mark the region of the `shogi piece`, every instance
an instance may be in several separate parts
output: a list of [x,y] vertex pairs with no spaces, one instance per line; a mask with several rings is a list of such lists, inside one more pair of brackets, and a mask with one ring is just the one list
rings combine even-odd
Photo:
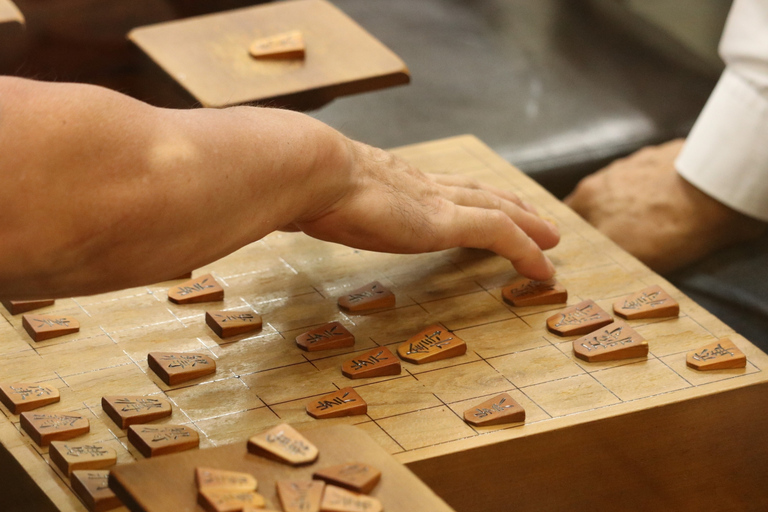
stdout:
[[265,505],[265,500],[263,496],[253,491],[243,491],[207,488],[198,490],[198,503],[206,510],[210,512],[240,512],[248,507],[258,509],[263,509]]
[[686,365],[697,370],[712,370],[742,368],[746,367],[746,356],[729,338],[725,338],[694,351],[689,352],[686,357]]
[[198,353],[180,353],[154,352],[148,354],[148,365],[166,384],[170,386],[205,376],[216,372],[216,364],[214,359],[206,355]]
[[564,286],[554,279],[543,281],[537,281],[525,278],[520,278],[502,289],[502,296],[504,301],[513,306],[530,306],[567,303],[568,293]]
[[141,424],[150,422],[165,417],[171,416],[172,412],[172,408],[169,401],[159,397],[143,396],[131,396],[122,395],[118,396],[108,396],[102,397],[101,403],[103,409],[107,414],[122,430],[133,424]]
[[395,294],[376,280],[343,296],[338,299],[338,304],[342,309],[352,312],[364,312],[394,307],[396,302]]
[[76,318],[58,315],[36,315],[30,314],[22,316],[22,322],[23,326],[33,340],[37,342],[78,332],[80,329],[80,325]]
[[23,412],[20,417],[22,429],[40,446],[43,447],[47,446],[53,441],[71,439],[90,432],[90,424],[87,418],[77,413],[51,413]]
[[306,480],[288,481],[285,480],[276,482],[277,494],[284,512],[319,512],[325,487],[325,483],[321,481],[312,481]]
[[109,470],[77,470],[72,472],[70,482],[74,491],[81,498],[90,512],[104,512],[122,506],[121,502],[109,487],[108,482]]
[[303,36],[301,31],[295,30],[294,31],[286,32],[267,37],[260,38],[252,42],[249,48],[250,55],[259,59],[303,59],[305,56],[305,45]]
[[674,317],[679,316],[679,304],[658,285],[654,285],[617,301],[613,305],[613,310],[617,315],[626,319],[642,319],[651,318]]
[[567,308],[556,314],[549,317],[546,322],[547,328],[552,332],[561,336],[584,335],[609,324],[613,321],[612,317],[595,303],[593,300],[587,300]]
[[311,402],[306,407],[307,413],[311,416],[317,419],[323,419],[366,414],[367,412],[367,404],[353,388],[347,387],[336,391]]
[[133,425],[128,428],[128,438],[132,445],[146,458],[189,450],[199,446],[199,434],[191,428],[181,425]]
[[395,375],[401,374],[401,364],[399,359],[386,347],[378,347],[357,356],[342,364],[342,374],[351,379],[356,379]]
[[15,315],[38,309],[52,305],[55,303],[55,299],[45,299],[41,300],[24,300],[20,301],[16,300],[3,300],[2,303],[11,314]]
[[404,360],[416,364],[422,364],[459,356],[465,354],[467,349],[466,343],[458,336],[439,325],[433,325],[420,332],[398,347],[397,351],[399,356]]
[[262,328],[262,320],[261,316],[249,310],[247,311],[211,311],[207,312],[205,317],[207,325],[221,338],[226,338],[258,330]]
[[372,466],[359,462],[352,462],[322,469],[313,473],[313,478],[358,493],[368,494],[373,490],[380,480],[381,476],[381,472]]
[[229,471],[206,467],[199,467],[195,469],[195,481],[198,489],[215,489],[235,491],[255,491],[258,486],[258,481],[251,474],[239,472]]
[[18,414],[22,412],[32,410],[53,403],[60,401],[60,394],[58,389],[52,386],[43,384],[19,383],[13,383],[9,384],[0,384],[0,401],[14,414]]
[[287,424],[280,424],[273,428],[249,438],[247,446],[249,452],[293,465],[299,465],[314,462],[317,458],[319,453],[317,448],[292,427]]
[[168,299],[177,304],[187,304],[218,301],[224,300],[224,291],[220,284],[210,274],[206,274],[190,280],[173,287],[168,290]]
[[592,362],[610,361],[643,357],[647,356],[649,349],[648,344],[643,337],[623,321],[617,320],[607,326],[573,341],[573,348],[575,356],[585,361]]
[[53,441],[50,445],[49,455],[51,459],[62,472],[69,477],[74,470],[103,469],[115,465],[117,460],[117,455],[115,450],[107,446],[96,443],[81,443],[65,441]]
[[524,408],[518,403],[507,393],[502,394],[483,402],[472,408],[465,411],[464,416],[465,421],[476,426],[489,426],[510,423],[516,423],[525,421],[526,414]]
[[311,330],[296,337],[296,345],[303,350],[312,352],[313,351],[329,350],[354,346],[355,338],[353,334],[349,331],[339,322],[331,322]]
[[342,488],[331,485],[326,485],[320,512],[382,512],[383,508],[381,503],[378,499],[362,494],[355,493]]

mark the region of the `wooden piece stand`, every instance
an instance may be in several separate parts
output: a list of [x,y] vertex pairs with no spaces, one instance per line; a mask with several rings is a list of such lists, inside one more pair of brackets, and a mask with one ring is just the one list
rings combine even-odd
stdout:
[[[508,261],[481,251],[454,250],[422,255],[375,254],[317,241],[301,234],[275,233],[197,272],[217,275],[228,285],[222,310],[247,305],[264,317],[264,327],[257,335],[231,342],[219,339],[203,322],[210,305],[176,305],[164,299],[169,282],[85,298],[57,300],[50,312],[84,318],[81,333],[37,343],[28,337],[19,319],[0,307],[0,351],[4,381],[53,384],[61,393],[61,403],[47,405],[39,411],[86,413],[93,428],[77,442],[99,443],[111,440],[118,453],[117,469],[142,456],[130,447],[124,433],[100,409],[101,396],[124,394],[166,397],[174,402],[174,418],[189,417],[189,426],[200,432],[201,449],[244,441],[256,433],[287,421],[299,428],[354,423],[419,476],[457,511],[506,510],[513,495],[515,510],[578,510],[585,503],[602,510],[668,510],[670,505],[693,510],[768,510],[768,357],[669,283],[628,255],[475,138],[466,136],[400,148],[396,152],[426,172],[455,172],[521,195],[561,228],[562,243],[548,252],[569,295],[567,305],[509,306],[500,291],[518,278]],[[648,358],[590,363],[574,357],[572,343],[577,336],[560,337],[546,330],[546,319],[564,308],[591,298],[614,319],[613,302],[653,285],[660,285],[680,306],[679,317],[627,321],[649,344]],[[419,365],[403,362],[402,374],[351,380],[341,374],[341,364],[378,346],[393,350],[425,327],[438,323],[465,340],[468,352],[458,357]],[[63,512],[85,510],[66,481],[49,466],[44,452],[20,430],[19,418],[0,404],[0,440]],[[155,351],[209,354],[218,363],[215,375],[169,387],[148,368],[146,354]],[[368,414],[317,421],[306,414],[305,406],[312,399],[351,385],[368,404]],[[506,392],[526,410],[525,423],[472,427],[461,418],[465,410]],[[346,314],[335,302],[344,292],[377,280],[398,296],[396,308],[363,315]],[[702,372],[686,367],[686,354],[726,337],[747,355],[746,367]],[[312,327],[339,320],[356,336],[356,346],[315,353],[301,351],[292,340]],[[358,461],[376,464],[356,454],[338,462]],[[317,464],[332,465],[323,454]],[[712,491],[738,488],[736,493]]]

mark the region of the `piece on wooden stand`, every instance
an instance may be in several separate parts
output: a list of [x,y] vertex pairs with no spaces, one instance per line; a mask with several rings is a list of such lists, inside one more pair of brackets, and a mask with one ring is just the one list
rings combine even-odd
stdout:
[[53,305],[56,301],[53,299],[43,299],[41,300],[3,300],[2,303],[9,312],[13,315],[15,315]]
[[76,470],[72,472],[70,481],[72,488],[84,503],[90,512],[105,512],[122,506],[121,502],[110,488],[108,484],[109,470]]
[[321,507],[321,512],[382,512],[383,508],[381,502],[376,498],[362,494],[355,493],[333,485],[326,485]]
[[471,408],[465,411],[463,416],[466,422],[476,426],[490,426],[502,424],[524,422],[526,414],[524,408],[507,393],[502,393]]
[[402,372],[400,360],[386,347],[377,347],[352,358],[342,364],[342,374],[351,379],[356,379],[377,377],[394,375],[398,375]]
[[321,469],[313,473],[313,479],[321,480],[328,484],[338,486],[354,492],[366,494],[370,493],[375,487],[381,479],[381,472],[373,466],[359,462],[351,462]]
[[116,464],[117,460],[117,454],[114,449],[99,443],[81,443],[66,441],[54,441],[50,443],[49,455],[51,459],[56,465],[65,475],[70,476],[73,471],[78,470],[91,470],[108,468]]
[[255,491],[258,487],[258,482],[255,477],[248,473],[230,471],[207,467],[199,467],[195,469],[195,481],[198,489],[225,489],[237,491]]
[[321,481],[297,480],[281,480],[276,482],[276,489],[278,497],[284,512],[319,512],[322,500],[325,483]]
[[76,318],[59,315],[40,315],[28,314],[22,316],[22,325],[33,340],[37,342],[78,332],[81,326]]
[[723,338],[715,342],[690,352],[686,356],[686,365],[699,371],[713,370],[745,368],[747,360],[745,354],[728,338]]
[[71,439],[90,432],[90,424],[87,418],[80,414],[72,412],[68,413],[56,413],[22,412],[20,416],[21,424],[23,429],[39,446],[43,447],[47,446],[53,441]]
[[293,465],[307,464],[315,461],[319,453],[317,448],[296,430],[288,424],[281,424],[249,438],[247,446],[249,452],[275,460]]
[[415,364],[421,364],[456,357],[465,354],[467,349],[466,343],[457,335],[449,331],[442,326],[435,324],[424,329],[397,348],[397,353],[402,359]]
[[232,311],[208,311],[205,316],[206,324],[221,338],[225,338],[256,331],[262,328],[262,317],[250,310],[240,311],[234,310]]
[[646,357],[649,351],[648,343],[643,337],[622,320],[617,320],[609,325],[573,341],[573,348],[575,356],[585,361],[592,362],[597,362]]
[[360,288],[354,290],[338,299],[338,304],[340,308],[350,312],[357,313],[373,311],[395,307],[396,302],[396,298],[392,291],[387,288],[377,281],[374,281]]
[[145,396],[135,396],[119,395],[117,396],[108,396],[102,397],[101,404],[103,409],[107,414],[122,430],[133,424],[142,424],[172,415],[172,408],[169,401],[159,397]]
[[266,503],[263,496],[253,491],[243,491],[223,489],[206,488],[198,490],[198,503],[206,510],[210,512],[240,512],[249,507],[256,509],[263,509]]
[[311,401],[306,407],[307,413],[311,416],[317,419],[322,419],[358,415],[362,415],[367,413],[367,404],[354,389],[350,387],[346,387],[324,396],[319,399]]
[[298,30],[293,31],[285,32],[267,37],[257,39],[252,42],[249,48],[250,55],[258,59],[304,59],[306,48],[302,32]]
[[168,290],[168,299],[177,304],[187,304],[218,301],[224,300],[224,290],[211,274],[206,274],[174,286]]
[[509,285],[501,289],[503,300],[509,304],[517,307],[543,305],[559,304],[567,302],[568,294],[564,286],[554,279],[543,281],[537,281],[526,278],[519,278]]
[[148,365],[166,384],[170,386],[174,385],[215,373],[216,369],[216,364],[214,359],[204,354],[196,353],[184,353],[154,352],[148,354]]
[[306,351],[319,351],[350,347],[354,346],[355,342],[355,336],[339,322],[331,322],[315,328],[296,337],[296,343],[299,348]]
[[0,384],[0,401],[14,414],[18,414],[22,412],[36,409],[46,405],[60,401],[60,393],[58,389],[50,385],[29,383],[12,383],[10,384]]
[[587,334],[599,328],[609,324],[613,321],[612,317],[595,303],[593,300],[585,300],[573,306],[566,308],[558,313],[549,317],[546,322],[548,330],[560,336],[582,335]]
[[617,315],[629,320],[652,318],[675,317],[679,315],[679,304],[666,292],[659,285],[653,285],[638,292],[614,302],[613,309]]
[[182,425],[131,425],[128,429],[128,438],[131,443],[143,456],[148,458],[156,456],[179,452],[199,447],[199,433],[192,428]]

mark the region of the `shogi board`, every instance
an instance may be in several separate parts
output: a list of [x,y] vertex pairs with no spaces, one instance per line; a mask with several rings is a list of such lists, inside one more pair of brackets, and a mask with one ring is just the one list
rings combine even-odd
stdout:
[[[399,57],[333,5],[325,0],[289,0],[137,28],[130,32],[128,37],[165,71],[204,106],[221,107],[254,102],[267,102],[302,109],[315,108],[338,97],[408,83],[410,79],[408,69]],[[304,59],[258,60],[249,55],[248,48],[254,40],[296,30],[302,31],[307,53]]]
[[382,472],[381,480],[370,494],[380,500],[386,512],[411,512],[415,511],[452,512],[450,508],[416,477],[361,430],[347,425],[337,425],[325,428],[315,428],[302,431],[303,435],[318,448],[320,454],[317,461],[309,465],[292,466],[248,453],[246,441],[215,448],[181,453],[116,467],[110,474],[110,486],[131,510],[147,512],[193,512],[198,510],[195,477],[195,467],[211,467],[251,474],[258,480],[257,492],[266,498],[268,509],[281,510],[275,484],[278,480],[294,480],[311,481],[313,472],[320,469],[353,461],[366,462]]
[[[102,395],[158,395],[174,402],[174,415],[163,422],[186,424],[199,431],[202,449],[246,440],[249,436],[284,421],[297,426],[354,424],[417,474],[457,511],[507,510],[512,499],[516,510],[570,510],[588,502],[596,509],[768,510],[768,356],[586,224],[571,211],[471,135],[400,148],[396,152],[427,171],[461,173],[521,194],[561,227],[563,241],[549,253],[569,294],[569,305],[591,298],[608,312],[615,299],[657,283],[681,303],[679,318],[628,321],[651,345],[647,360],[588,363],[573,357],[571,341],[546,332],[544,320],[562,306],[511,307],[503,302],[500,290],[517,276],[506,260],[482,251],[459,249],[424,255],[393,255],[370,253],[314,240],[299,233],[276,233],[194,273],[212,273],[225,287],[224,303],[176,305],[166,300],[166,290],[177,281],[96,296],[57,300],[51,311],[81,319],[81,332],[37,343],[30,340],[17,317],[0,310],[6,320],[0,324],[0,351],[3,381],[52,383],[61,389],[61,401],[40,410],[75,411],[88,415],[92,431],[78,440],[108,443],[118,451],[118,465],[143,458],[99,407]],[[402,375],[350,381],[341,374],[340,365],[353,355],[384,344],[393,350],[416,331],[440,322],[464,339],[469,347],[464,356],[419,366],[404,362]],[[19,418],[0,405],[0,439],[63,510],[82,510],[64,478],[50,465],[47,450],[38,448],[19,428]],[[149,351],[203,352],[217,358],[216,374],[169,388],[146,365]],[[727,335],[748,355],[747,368],[703,373],[686,367],[685,353]],[[505,391],[527,410],[526,424],[473,428],[461,419],[465,409]],[[367,415],[323,420],[311,419],[304,410],[309,401],[350,384],[369,403]],[[353,316],[338,309],[336,298],[375,279],[397,295],[396,309]],[[265,324],[260,332],[222,340],[205,325],[204,311],[249,308],[261,315]],[[303,352],[293,339],[316,325],[339,320],[356,336],[356,347],[326,352]]]

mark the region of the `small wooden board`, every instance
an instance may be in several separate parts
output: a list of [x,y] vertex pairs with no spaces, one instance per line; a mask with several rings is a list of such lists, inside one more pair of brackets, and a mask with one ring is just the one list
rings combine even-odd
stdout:
[[397,350],[399,356],[406,361],[416,364],[422,364],[459,356],[465,354],[467,349],[466,343],[457,335],[449,331],[440,325],[433,325],[424,329],[404,343],[399,346]]
[[53,305],[56,301],[53,299],[45,299],[41,300],[24,300],[20,301],[12,300],[3,300],[2,303],[9,312],[13,315],[15,315]]
[[22,322],[23,326],[32,339],[37,342],[78,332],[80,329],[80,325],[77,319],[68,316],[56,315],[27,314],[22,316]]
[[197,431],[184,425],[167,425],[133,425],[128,428],[128,438],[132,445],[144,456],[148,458],[188,450],[199,446],[199,435]]
[[121,502],[109,487],[108,482],[109,470],[77,470],[72,473],[70,481],[73,489],[85,504],[90,512],[105,512],[116,508],[122,506]]
[[312,401],[306,406],[307,413],[311,416],[317,419],[335,418],[347,416],[362,415],[367,413],[367,404],[354,389],[350,387],[346,387]]
[[345,327],[339,322],[335,321],[313,329],[298,336],[295,341],[298,347],[306,351],[312,352],[316,351],[329,350],[354,346],[355,342],[355,336]]
[[739,368],[745,368],[747,362],[746,355],[728,338],[724,338],[715,342],[690,352],[686,356],[686,365],[699,371]]
[[72,472],[76,470],[94,470],[107,468],[116,464],[117,460],[117,454],[114,449],[100,443],[93,443],[73,441],[54,441],[50,443],[49,455],[51,459],[62,472],[67,476],[71,476]]
[[197,512],[197,490],[194,479],[195,468],[201,466],[225,468],[254,475],[259,482],[259,491],[266,499],[268,508],[280,510],[275,481],[292,480],[311,480],[312,474],[320,468],[346,463],[351,460],[361,460],[379,469],[382,474],[381,481],[370,494],[381,501],[386,512],[412,512],[416,511],[445,512],[453,511],[439,497],[360,429],[345,425],[303,430],[302,434],[321,451],[321,456],[316,463],[303,466],[290,466],[248,452],[244,441],[219,447],[192,451],[116,466],[110,474],[110,486],[131,510],[146,512]]
[[585,361],[592,362],[597,362],[646,357],[649,351],[649,346],[643,337],[622,320],[617,320],[608,325],[573,341],[573,348],[575,356]]
[[342,374],[351,379],[358,379],[394,375],[399,375],[402,370],[400,360],[386,347],[378,347],[358,355],[347,361],[342,364]]
[[354,290],[343,296],[338,298],[338,306],[344,310],[355,313],[359,313],[375,311],[395,307],[396,303],[396,298],[392,291],[387,288],[377,281],[374,281],[364,286]]
[[586,300],[573,306],[568,307],[556,314],[549,317],[546,321],[547,329],[552,332],[561,336],[583,335],[594,331],[606,325],[610,324],[613,320],[611,316],[601,308],[593,300]]
[[81,414],[68,412],[62,413],[24,412],[20,414],[21,425],[23,429],[39,446],[44,447],[49,445],[52,441],[72,439],[87,433],[90,431],[90,424],[88,419]]
[[216,364],[214,359],[204,354],[196,353],[186,353],[154,352],[148,354],[148,365],[164,382],[170,386],[196,379],[216,372]]
[[513,306],[519,307],[567,303],[568,293],[564,286],[555,279],[551,279],[546,281],[537,281],[526,278],[520,278],[502,289],[502,296],[505,302]]
[[60,400],[60,394],[58,389],[50,385],[43,384],[23,383],[12,383],[10,384],[0,384],[0,401],[14,414],[20,414],[21,412],[33,410]]
[[236,310],[232,311],[208,311],[205,316],[206,324],[221,338],[225,338],[256,331],[262,328],[262,317],[251,310]]
[[[137,28],[127,36],[205,107],[222,107],[255,102],[268,102],[272,105],[286,105],[300,109],[315,108],[340,96],[370,91],[408,83],[410,79],[407,67],[394,53],[333,5],[325,0],[295,0],[267,4]],[[256,60],[248,52],[253,40],[293,30],[302,31],[306,47],[306,59]]]
[[224,300],[224,290],[211,274],[205,274],[177,285],[168,290],[168,299],[172,302],[178,304],[189,304],[218,301]]
[[149,422],[172,415],[172,407],[170,402],[164,398],[148,396],[139,396],[119,395],[117,396],[108,396],[102,397],[101,404],[103,409],[107,414],[122,430],[133,424],[141,424]]
[[614,302],[613,309],[616,314],[626,319],[634,320],[639,319],[654,318],[675,317],[679,315],[679,304],[665,291],[658,285],[654,285],[633,294],[618,300]]

